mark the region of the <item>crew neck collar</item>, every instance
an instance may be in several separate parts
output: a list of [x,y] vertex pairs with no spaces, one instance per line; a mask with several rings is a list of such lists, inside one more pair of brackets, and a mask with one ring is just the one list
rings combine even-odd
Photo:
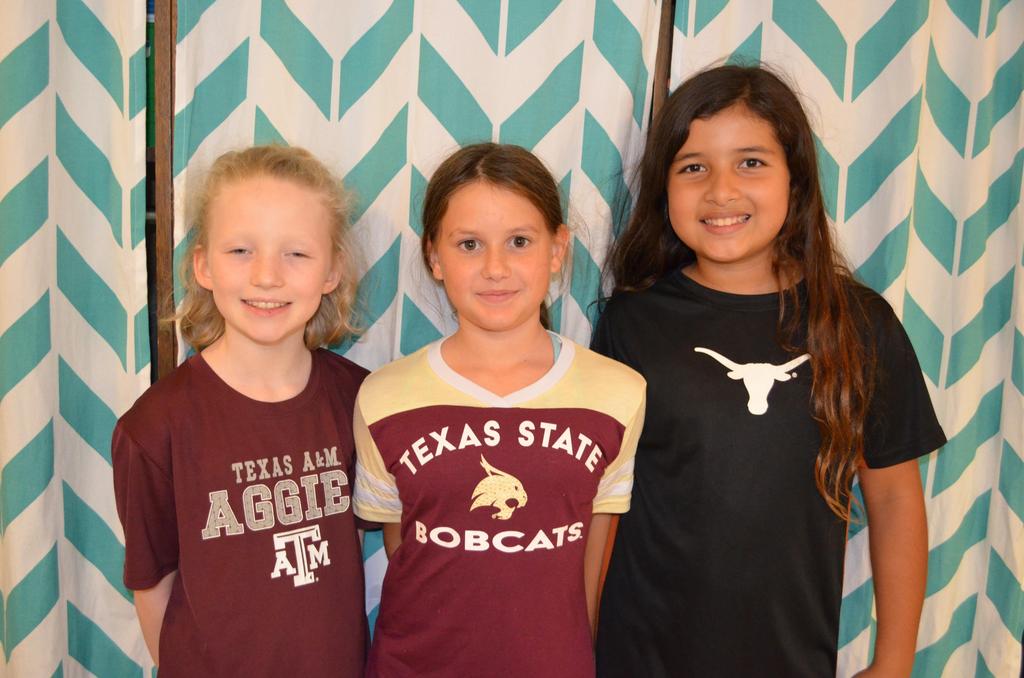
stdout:
[[261,416],[274,416],[307,407],[316,395],[319,388],[322,357],[319,350],[313,350],[310,373],[306,384],[300,392],[293,397],[280,401],[268,402],[251,398],[234,389],[216,373],[199,353],[189,358],[189,362],[199,376],[199,378],[221,397],[230,402],[241,411],[253,412]]
[[[696,297],[711,305],[739,310],[777,310],[779,306],[779,292],[774,292],[755,294],[736,294],[713,289],[700,284],[685,274],[681,269],[676,269],[669,277],[668,282],[692,296]],[[806,282],[802,280],[796,284],[797,292],[801,300],[806,300]]]
[[562,346],[549,370],[534,382],[512,393],[502,396],[494,393],[456,372],[445,361],[441,352],[441,346],[447,337],[434,342],[427,349],[428,364],[440,379],[456,389],[490,406],[497,407],[513,407],[536,398],[554,386],[569,369],[575,354],[575,344],[561,335],[548,331],[549,335],[557,339]]

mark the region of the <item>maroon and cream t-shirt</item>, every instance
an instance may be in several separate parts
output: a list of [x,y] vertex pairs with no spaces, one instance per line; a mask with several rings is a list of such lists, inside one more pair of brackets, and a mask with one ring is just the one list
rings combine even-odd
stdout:
[[633,371],[562,338],[562,348],[551,370],[535,384],[501,398],[455,373],[443,362],[439,341],[376,372],[366,379],[357,399],[354,425],[358,457],[354,503],[357,514],[370,521],[401,523],[402,543],[389,561],[368,669],[369,676],[593,676],[594,667],[583,580],[583,556],[592,513],[622,513],[629,509],[634,451],[644,415],[645,381]]
[[126,540],[124,583],[132,590],[149,589],[170,572],[178,570],[163,623],[160,640],[160,676],[362,676],[367,641],[361,552],[350,502],[354,460],[350,417],[355,393],[366,372],[362,368],[327,351],[316,351],[308,384],[297,397],[278,403],[257,402],[234,391],[211,370],[201,356],[194,356],[146,392],[116,425],[112,447],[116,503]]

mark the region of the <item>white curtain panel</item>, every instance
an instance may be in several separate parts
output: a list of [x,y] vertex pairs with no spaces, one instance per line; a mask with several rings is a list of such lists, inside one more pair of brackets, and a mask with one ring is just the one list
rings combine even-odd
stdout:
[[122,585],[123,537],[113,502],[109,442],[113,424],[150,382],[144,233],[145,187],[145,2],[119,3],[88,0],[0,3],[0,500],[0,674],[15,677],[66,675],[139,676],[150,666],[137,627],[131,593]]

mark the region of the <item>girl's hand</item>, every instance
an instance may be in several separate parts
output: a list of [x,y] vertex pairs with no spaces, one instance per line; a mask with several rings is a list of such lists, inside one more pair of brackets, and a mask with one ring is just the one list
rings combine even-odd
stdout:
[[600,595],[602,572],[606,547],[613,520],[613,515],[599,513],[592,516],[585,548],[584,563],[584,578],[588,615],[591,627],[592,636],[596,638],[596,626]]
[[386,556],[390,559],[395,550],[402,544],[401,527],[401,523],[384,523],[382,527],[383,531],[383,540]]
[[134,591],[134,603],[145,643],[155,664],[159,664],[159,642],[162,625],[166,609],[174,582],[179,571],[175,570],[165,576],[153,588]]

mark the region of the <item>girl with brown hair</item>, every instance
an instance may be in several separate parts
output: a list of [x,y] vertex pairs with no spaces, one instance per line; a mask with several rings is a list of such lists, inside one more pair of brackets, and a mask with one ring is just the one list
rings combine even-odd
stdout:
[[358,462],[354,504],[358,516],[384,524],[384,542],[389,561],[367,673],[371,677],[530,676],[536,678],[587,678],[595,674],[592,635],[600,567],[611,515],[628,510],[636,439],[643,420],[644,382],[635,372],[547,330],[544,299],[567,254],[568,238],[556,183],[542,163],[524,148],[480,143],[459,150],[443,162],[430,179],[424,201],[422,247],[424,264],[445,290],[458,319],[457,332],[373,373],[358,392],[355,418]]
[[677,88],[657,117],[637,174],[638,194],[628,227],[614,246],[608,263],[615,290],[594,336],[594,349],[629,364],[648,379],[649,416],[638,447],[633,509],[621,520],[602,600],[598,646],[600,676],[821,676],[835,673],[844,552],[854,475],[859,476],[867,511],[878,616],[875,661],[865,675],[910,675],[925,583],[927,534],[917,458],[944,444],[911,343],[886,301],[854,279],[836,249],[823,205],[812,130],[796,95],[779,77],[761,67],[724,66],[700,73]]

